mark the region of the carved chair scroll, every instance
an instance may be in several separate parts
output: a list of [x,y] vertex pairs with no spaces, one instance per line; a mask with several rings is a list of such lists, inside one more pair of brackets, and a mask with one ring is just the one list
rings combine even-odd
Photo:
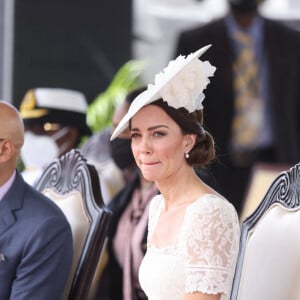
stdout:
[[300,299],[300,216],[300,162],[287,171],[281,172],[279,176],[274,180],[262,201],[254,212],[247,218],[243,221],[242,225],[239,255],[232,289],[231,300],[281,300],[286,299],[293,300]]
[[81,154],[79,150],[74,149],[52,162],[44,171],[41,177],[35,187],[55,202],[62,210],[65,214],[71,226],[73,237],[73,244],[74,248],[73,261],[69,278],[65,291],[63,299],[74,300],[80,300],[87,299],[92,282],[102,251],[104,247],[111,213],[104,204],[102,199],[99,180],[97,172],[95,168],[87,163],[85,158]]

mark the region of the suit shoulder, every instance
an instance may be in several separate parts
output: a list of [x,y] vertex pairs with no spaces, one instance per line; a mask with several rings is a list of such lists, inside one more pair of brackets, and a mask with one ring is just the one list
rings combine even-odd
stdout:
[[65,219],[65,216],[61,209],[50,199],[40,192],[36,190],[28,184],[25,189],[24,199],[23,206],[24,209],[30,209],[34,206],[34,210],[33,215],[39,216],[58,217]]
[[295,29],[287,24],[286,24],[281,21],[273,20],[269,19],[265,19],[266,29],[268,31],[272,34],[277,35],[275,36],[279,37],[292,41],[299,41],[300,39],[300,31]]
[[223,37],[226,29],[224,22],[224,17],[213,21],[209,23],[195,27],[191,29],[183,31],[179,34],[177,42],[175,53],[177,57],[179,54],[186,55],[197,49],[210,43],[212,44],[216,44],[220,37]]
[[224,19],[225,18],[220,18],[205,24],[201,25],[195,27],[181,32],[180,35],[181,36],[185,37],[189,37],[193,38],[197,36],[204,35],[212,34],[213,33],[217,33],[225,28]]

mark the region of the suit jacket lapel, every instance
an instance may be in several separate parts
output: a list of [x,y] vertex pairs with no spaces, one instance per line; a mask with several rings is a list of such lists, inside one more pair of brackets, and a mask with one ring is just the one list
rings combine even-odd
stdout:
[[11,209],[5,202],[4,205],[1,205],[0,210],[0,235],[4,232],[16,221]]
[[14,214],[13,211],[22,207],[24,191],[24,182],[20,174],[17,172],[15,180],[13,184],[1,201],[0,204],[0,235],[8,229],[12,224],[16,222],[16,219]]

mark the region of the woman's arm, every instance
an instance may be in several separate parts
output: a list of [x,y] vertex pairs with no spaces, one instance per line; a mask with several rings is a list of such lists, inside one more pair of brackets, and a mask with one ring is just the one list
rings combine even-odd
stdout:
[[206,294],[199,292],[193,292],[195,293],[190,293],[185,295],[184,300],[220,300],[221,296],[221,294],[215,294],[217,295],[210,294]]

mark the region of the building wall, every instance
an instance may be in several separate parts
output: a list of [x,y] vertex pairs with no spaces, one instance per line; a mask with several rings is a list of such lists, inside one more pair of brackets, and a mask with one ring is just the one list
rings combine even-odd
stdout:
[[131,58],[131,0],[15,0],[14,16],[13,70],[12,89],[13,101],[18,105],[26,91],[33,87],[59,87],[76,89],[81,91],[86,95],[89,102],[107,87],[116,72],[125,62]]

